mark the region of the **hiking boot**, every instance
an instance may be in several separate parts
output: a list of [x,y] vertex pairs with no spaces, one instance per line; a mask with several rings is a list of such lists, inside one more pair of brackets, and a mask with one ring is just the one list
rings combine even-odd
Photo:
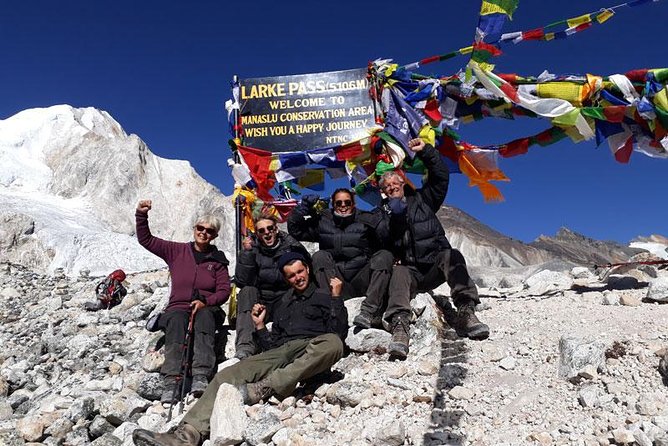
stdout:
[[410,323],[408,315],[404,314],[398,314],[393,317],[390,326],[392,335],[392,339],[388,347],[388,352],[392,358],[406,359],[409,351],[409,327]]
[[363,329],[368,329],[372,327],[372,317],[369,313],[364,310],[360,310],[360,313],[354,318],[353,323],[354,326],[359,327]]
[[194,427],[188,424],[180,424],[173,433],[158,433],[143,429],[138,429],[134,430],[132,436],[134,444],[140,446],[198,446],[200,441],[201,435]]
[[191,388],[191,392],[195,397],[199,397],[203,394],[206,389],[208,385],[208,381],[207,376],[203,375],[194,375],[192,379]]
[[178,400],[178,390],[177,388],[180,381],[176,377],[170,376],[166,376],[164,380],[163,390],[160,399],[161,403],[171,403],[173,398]]
[[266,401],[274,392],[270,385],[270,381],[268,377],[254,383],[249,383],[238,386],[238,389],[242,395],[244,403],[248,405],[254,405],[262,400]]
[[251,350],[245,349],[238,349],[235,354],[235,358],[242,360],[247,358],[253,355],[254,354]]
[[459,308],[458,313],[458,328],[463,335],[473,340],[483,340],[488,338],[489,334],[489,327],[478,319],[475,314],[474,305],[470,304]]

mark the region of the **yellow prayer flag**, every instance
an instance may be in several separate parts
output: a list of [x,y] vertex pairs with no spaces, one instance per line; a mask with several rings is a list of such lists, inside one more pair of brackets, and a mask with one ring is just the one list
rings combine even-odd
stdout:
[[426,143],[430,145],[435,146],[435,132],[433,128],[429,125],[426,125],[421,128],[418,136]]
[[656,93],[653,99],[653,101],[655,106],[659,106],[664,112],[668,112],[668,97],[667,88],[664,87],[663,89]]
[[582,89],[582,85],[572,82],[546,82],[537,84],[537,95],[542,98],[556,98],[565,100],[570,102],[574,105],[581,105]]
[[598,14],[596,17],[597,22],[599,23],[603,23],[609,19],[614,15],[614,11],[612,10],[606,9]]
[[586,23],[590,23],[591,21],[591,16],[588,14],[586,14],[581,16],[569,19],[567,21],[569,28],[573,28],[583,24]]

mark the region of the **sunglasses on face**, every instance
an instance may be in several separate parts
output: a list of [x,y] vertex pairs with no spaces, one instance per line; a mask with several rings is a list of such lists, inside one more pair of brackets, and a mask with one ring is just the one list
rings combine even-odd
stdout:
[[196,231],[201,232],[205,232],[209,235],[211,236],[216,235],[216,230],[212,228],[208,228],[201,225],[196,225],[195,227]]
[[334,206],[337,207],[348,207],[352,206],[352,200],[347,199],[345,200],[337,200],[334,202]]
[[274,225],[269,225],[269,226],[262,228],[257,228],[257,233],[261,235],[267,234],[275,231],[276,230],[276,226]]

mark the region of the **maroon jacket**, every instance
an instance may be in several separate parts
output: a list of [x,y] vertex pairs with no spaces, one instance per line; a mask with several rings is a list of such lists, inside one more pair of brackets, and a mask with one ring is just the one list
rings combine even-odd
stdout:
[[206,254],[203,260],[198,264],[193,253],[194,248],[193,243],[183,243],[163,240],[151,234],[148,222],[148,214],[136,212],[136,235],[140,244],[149,251],[163,259],[168,265],[172,282],[171,293],[166,311],[181,310],[189,311],[194,289],[198,290],[201,296],[205,298],[208,306],[220,305],[228,299],[230,292],[230,280],[227,267],[229,263],[223,252],[212,245],[213,250]]

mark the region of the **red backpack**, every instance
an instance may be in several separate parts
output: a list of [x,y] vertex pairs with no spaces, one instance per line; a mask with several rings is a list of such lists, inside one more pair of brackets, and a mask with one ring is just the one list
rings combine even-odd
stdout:
[[126,277],[125,271],[118,269],[109,274],[104,280],[97,285],[96,290],[97,298],[101,301],[103,308],[109,309],[121,303],[123,297],[128,293],[122,283]]

